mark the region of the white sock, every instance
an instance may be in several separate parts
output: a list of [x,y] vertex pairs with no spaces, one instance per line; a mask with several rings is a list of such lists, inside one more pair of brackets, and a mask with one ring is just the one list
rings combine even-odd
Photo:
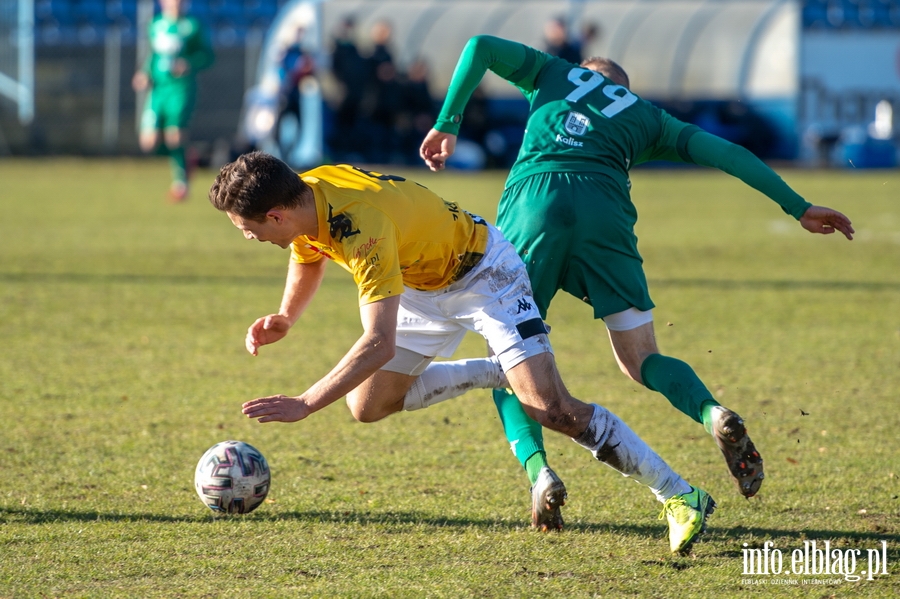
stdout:
[[445,400],[459,396],[472,389],[489,389],[509,386],[508,382],[496,357],[452,361],[432,362],[416,380],[404,398],[403,409],[408,411],[425,408]]
[[593,453],[595,458],[621,473],[650,488],[661,503],[670,497],[691,491],[691,486],[679,475],[618,417],[607,409],[595,404],[594,413],[586,430],[579,438],[573,440]]

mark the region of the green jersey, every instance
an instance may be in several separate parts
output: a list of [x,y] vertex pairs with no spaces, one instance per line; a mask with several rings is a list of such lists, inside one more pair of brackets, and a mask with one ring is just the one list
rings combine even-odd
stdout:
[[[205,32],[196,18],[183,16],[173,21],[164,15],[160,14],[154,18],[149,28],[149,41],[152,51],[144,69],[148,74],[154,88],[189,93],[194,92],[195,78],[197,72],[212,65],[214,58],[213,52]],[[187,70],[183,75],[172,70],[177,59],[183,59],[187,64]]]
[[507,186],[535,174],[556,172],[595,173],[609,177],[627,193],[629,169],[636,164],[659,159],[711,166],[737,177],[777,202],[785,212],[798,219],[811,204],[790,189],[778,175],[748,151],[681,121],[598,73],[521,44],[489,36],[478,36],[471,39],[461,55],[435,128],[441,132],[458,134],[464,106],[488,69],[517,87],[530,102],[530,110],[521,149],[508,177]]

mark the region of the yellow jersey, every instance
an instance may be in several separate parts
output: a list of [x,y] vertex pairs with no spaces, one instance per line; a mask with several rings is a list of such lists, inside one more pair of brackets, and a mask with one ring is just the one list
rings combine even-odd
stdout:
[[363,305],[402,293],[404,286],[425,291],[441,289],[460,279],[476,265],[483,255],[487,244],[488,230],[485,220],[461,210],[456,203],[445,201],[422,185],[401,177],[368,171],[347,165],[320,166],[298,176],[313,190],[319,224],[317,236],[299,236],[292,243],[292,260],[299,263],[315,262],[325,256],[334,260],[352,274],[359,290],[359,304]]

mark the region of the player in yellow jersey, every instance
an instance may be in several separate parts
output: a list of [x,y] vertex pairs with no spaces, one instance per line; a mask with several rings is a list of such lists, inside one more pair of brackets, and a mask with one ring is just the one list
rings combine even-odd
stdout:
[[[401,410],[425,407],[475,388],[512,387],[527,413],[545,427],[571,437],[601,461],[650,488],[666,508],[672,552],[685,552],[699,535],[716,503],[703,491],[688,484],[616,416],[599,405],[582,403],[569,394],[557,371],[547,333],[535,304],[523,262],[496,228],[414,182],[345,165],[320,167],[297,176],[284,162],[261,152],[249,153],[222,168],[209,192],[210,203],[225,213],[247,239],[272,243],[293,251],[280,310],[254,321],[244,341],[249,352],[256,355],[260,347],[283,339],[311,301],[322,280],[327,256],[350,272],[357,284],[363,333],[337,365],[314,385],[296,396],[280,395],[257,398],[243,404],[243,413],[262,422],[295,422],[346,396],[348,408],[359,422],[374,422]],[[487,341],[495,357],[468,360],[432,362],[436,356],[450,357],[467,330],[480,333]]]

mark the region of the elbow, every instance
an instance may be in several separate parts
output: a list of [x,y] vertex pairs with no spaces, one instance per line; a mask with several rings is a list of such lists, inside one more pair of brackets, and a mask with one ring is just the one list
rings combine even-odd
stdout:
[[369,346],[373,360],[377,362],[379,369],[393,359],[396,354],[396,339],[392,337],[380,336],[376,336],[371,342]]
[[393,343],[389,345],[385,344],[379,351],[380,362],[381,362],[380,366],[383,366],[392,360],[396,354],[396,347]]
[[494,36],[482,34],[471,37],[467,43],[467,50],[477,53],[481,52],[486,48],[492,46],[494,42],[497,38]]

